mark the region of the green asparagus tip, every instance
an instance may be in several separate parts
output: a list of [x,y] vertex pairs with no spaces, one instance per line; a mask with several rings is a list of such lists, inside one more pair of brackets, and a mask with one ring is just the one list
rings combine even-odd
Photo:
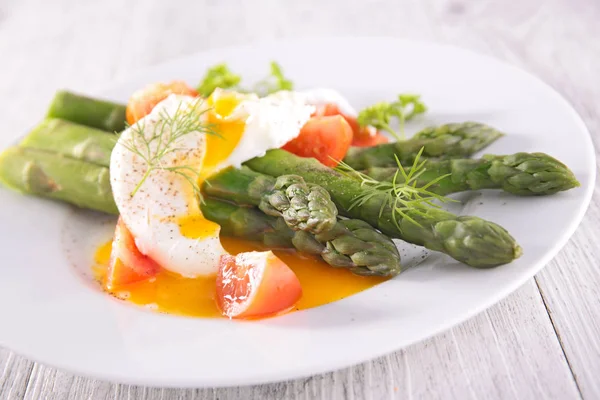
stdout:
[[555,158],[545,153],[525,153],[521,152],[506,156],[483,156],[493,162],[488,172],[493,181],[500,182],[504,190],[517,195],[547,195],[571,189],[581,185],[572,171],[564,164]]
[[[1,168],[0,170],[0,185],[5,187],[12,188],[14,187],[8,183],[6,176],[8,175],[4,173],[3,174]],[[13,151],[15,150],[10,150],[13,148],[9,148],[0,153],[0,166],[1,166],[5,163],[5,159],[9,156],[9,152]]]
[[434,227],[436,235],[441,239],[440,243],[444,246],[445,252],[454,258],[466,264],[479,268],[488,268],[509,263],[522,254],[522,250],[514,238],[501,226],[474,216],[460,216],[452,220],[439,221]]
[[514,251],[514,259],[516,259],[522,256],[523,252],[522,247],[518,245],[516,245]]

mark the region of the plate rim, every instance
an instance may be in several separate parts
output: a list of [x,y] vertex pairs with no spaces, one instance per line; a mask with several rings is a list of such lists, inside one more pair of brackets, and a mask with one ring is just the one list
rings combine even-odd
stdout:
[[514,70],[539,84],[561,104],[581,130],[592,165],[589,171],[590,177],[590,184],[581,196],[583,202],[575,217],[571,219],[555,245],[536,261],[535,266],[529,273],[507,285],[495,296],[491,296],[463,313],[459,313],[439,324],[427,334],[406,342],[399,347],[389,342],[383,351],[371,352],[370,358],[346,356],[344,362],[323,362],[319,368],[313,368],[309,371],[302,371],[275,378],[251,379],[245,382],[218,382],[214,384],[185,381],[178,382],[168,381],[159,381],[155,383],[144,380],[133,379],[109,373],[104,375],[70,368],[57,363],[41,360],[26,351],[15,351],[0,340],[0,345],[8,350],[25,357],[30,360],[80,376],[120,383],[157,387],[199,388],[204,387],[228,387],[280,382],[292,379],[299,379],[336,370],[372,360],[426,340],[448,330],[462,322],[469,320],[504,299],[541,271],[563,248],[576,231],[589,208],[596,184],[597,174],[596,167],[596,156],[591,135],[583,119],[571,104],[552,86],[523,68],[514,65],[493,56],[462,47],[439,42],[398,38],[387,36],[328,36],[264,40],[245,44],[206,49],[198,52],[194,52],[141,68],[134,72],[113,80],[102,91],[90,91],[91,94],[103,96],[133,78],[134,74],[146,75],[161,69],[169,68],[184,61],[219,51],[226,52],[234,52],[255,47],[277,46],[283,44],[296,44],[329,41],[380,41],[385,40],[390,42],[449,49],[488,59],[505,67]]

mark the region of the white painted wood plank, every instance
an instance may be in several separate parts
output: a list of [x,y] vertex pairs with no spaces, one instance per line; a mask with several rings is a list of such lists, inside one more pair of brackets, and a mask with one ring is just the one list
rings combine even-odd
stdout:
[[[556,353],[558,342],[542,311],[541,299],[533,283],[529,283],[496,307],[438,337],[429,345],[411,347],[407,350],[408,364],[411,369],[410,375],[414,383],[410,392],[415,398],[499,398],[577,398],[576,389],[562,356]],[[539,312],[534,312],[523,304],[533,304]],[[549,377],[557,381],[550,382]]]
[[[499,25],[482,35],[486,41],[499,45],[506,59],[531,71],[553,86],[565,96],[583,118],[595,141],[596,156],[600,161],[600,118],[596,101],[600,96],[600,82],[596,67],[600,61],[600,41],[592,38],[600,38],[600,26],[596,23],[600,13],[600,2],[565,2],[553,1],[540,8],[531,22],[527,24],[524,41],[509,33],[515,31],[513,26]],[[600,252],[597,247],[600,234],[600,186],[597,182],[593,201],[579,229],[563,250],[536,279],[583,397],[592,399],[600,397],[600,291]],[[485,14],[492,14],[492,9]]]
[[0,398],[22,398],[27,388],[28,382],[34,366],[33,363],[10,352],[1,348],[0,349]]
[[[598,378],[600,374],[600,279],[598,271],[600,257],[598,227],[600,223],[600,210],[596,205],[587,215],[586,220],[573,239],[559,256],[548,266],[548,270],[540,274],[537,279],[551,316],[574,374],[584,398],[598,398],[600,391],[600,383]],[[592,268],[583,268],[589,264]]]
[[[4,1],[0,5],[0,54],[9,54],[0,67],[0,92],[11,95],[0,99],[4,128],[20,133],[31,125],[31,115],[40,115],[57,86],[89,91],[150,64],[205,49],[274,37],[338,34],[380,34],[435,40],[462,45],[510,60],[542,76],[570,99],[597,134],[599,126],[596,108],[598,93],[593,89],[600,60],[597,21],[597,1],[523,0],[508,7],[504,1],[487,0],[478,2],[433,0],[404,2],[380,1],[283,2],[277,1],[190,2],[130,1],[113,0],[94,3],[67,1]],[[444,334],[390,356],[341,371],[287,383],[230,389],[185,391],[137,388],[80,378],[31,363],[0,349],[0,398],[98,398],[102,399],[153,398],[239,399],[256,398],[508,398],[576,398],[578,394],[533,281],[489,311]],[[598,252],[593,246],[599,232],[597,207],[572,241],[538,280],[585,398],[600,397],[595,377],[600,370],[598,352],[598,275],[593,266],[598,264]]]

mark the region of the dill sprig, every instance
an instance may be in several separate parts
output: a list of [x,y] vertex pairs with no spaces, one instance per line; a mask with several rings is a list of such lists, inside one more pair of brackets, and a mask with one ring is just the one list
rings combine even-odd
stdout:
[[[405,122],[420,114],[424,113],[428,109],[420,99],[420,95],[410,94],[400,94],[397,101],[391,103],[387,102],[380,102],[368,107],[364,109],[358,114],[357,121],[361,127],[372,126],[379,130],[387,131],[398,140],[405,140]],[[399,126],[398,132],[393,129],[390,124],[395,117],[398,120]]]
[[439,203],[456,202],[456,200],[431,192],[429,188],[451,174],[447,174],[436,178],[423,185],[418,187],[418,178],[425,172],[427,160],[420,160],[424,146],[417,155],[410,169],[406,171],[397,156],[396,161],[398,168],[391,182],[380,182],[361,172],[354,169],[342,161],[336,169],[345,175],[360,181],[364,190],[351,204],[349,210],[361,206],[375,196],[384,194],[385,200],[381,205],[379,213],[380,219],[387,205],[392,209],[392,218],[395,225],[400,231],[400,220],[405,219],[421,227],[420,223],[411,217],[407,212],[409,211],[414,215],[425,215],[429,208],[441,208]]
[[174,113],[170,114],[164,109],[160,111],[157,121],[150,133],[146,131],[146,118],[130,126],[131,134],[129,140],[118,142],[141,159],[147,164],[147,170],[140,181],[129,195],[133,198],[153,171],[162,170],[174,173],[184,178],[191,186],[198,201],[203,201],[198,181],[200,171],[189,165],[167,166],[163,163],[165,156],[174,152],[187,149],[176,145],[181,138],[191,133],[198,132],[220,136],[212,124],[205,122],[201,116],[211,109],[202,107],[204,103],[202,99],[198,99],[188,106],[184,106],[181,101]]

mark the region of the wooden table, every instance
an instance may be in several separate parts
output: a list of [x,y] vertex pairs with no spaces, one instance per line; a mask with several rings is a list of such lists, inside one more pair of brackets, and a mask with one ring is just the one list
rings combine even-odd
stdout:
[[[384,35],[428,40],[458,45],[501,58],[538,75],[565,96],[582,115],[597,145],[600,121],[600,0],[521,0],[513,2],[498,0],[430,0],[396,1],[389,0],[283,1],[232,0],[166,1],[155,0],[51,1],[0,1],[0,105],[2,125],[1,147],[41,117],[56,88],[63,87],[89,92],[152,64],[207,49],[273,38],[330,35]],[[285,398],[362,399],[543,399],[600,399],[600,245],[600,199],[596,196],[580,228],[558,256],[537,276],[496,306],[443,334],[393,354],[348,369],[285,383],[226,389],[188,390],[154,389],[115,384],[78,377],[24,359],[7,350],[0,349],[0,399],[131,399],[135,398],[188,399],[278,399]]]

